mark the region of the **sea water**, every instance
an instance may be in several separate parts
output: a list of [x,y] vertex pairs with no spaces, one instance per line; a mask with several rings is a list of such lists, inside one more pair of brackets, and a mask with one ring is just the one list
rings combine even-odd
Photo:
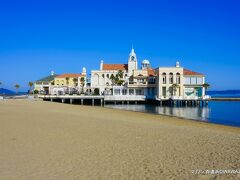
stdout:
[[110,105],[108,104],[104,106],[107,107],[134,111],[150,113],[167,115],[190,119],[195,120],[202,121],[210,123],[213,123],[227,125],[240,127],[240,101],[210,101],[208,105],[209,106],[201,107],[197,107],[199,106],[192,107],[186,106],[178,107],[174,106],[174,107],[167,106],[149,105],[150,104],[138,105],[132,104],[128,105],[124,104],[125,105]]

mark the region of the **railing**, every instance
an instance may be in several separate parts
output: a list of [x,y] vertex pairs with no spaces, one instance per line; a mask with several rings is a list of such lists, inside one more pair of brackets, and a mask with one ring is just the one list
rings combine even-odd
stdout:
[[118,95],[112,96],[106,95],[105,97],[104,95],[104,100],[109,101],[142,101],[146,100],[146,96],[142,95]]

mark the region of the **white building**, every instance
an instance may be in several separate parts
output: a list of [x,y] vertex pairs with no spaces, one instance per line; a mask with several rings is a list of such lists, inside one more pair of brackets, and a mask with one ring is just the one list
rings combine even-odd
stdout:
[[[156,89],[156,75],[154,70],[150,66],[150,62],[147,60],[143,60],[141,66],[143,67],[140,69],[138,69],[138,63],[136,54],[133,48],[129,55],[127,64],[105,64],[101,61],[99,70],[93,70],[91,73],[91,88],[95,89],[99,89],[100,93],[101,94],[119,96],[147,96],[152,98],[155,97]],[[120,71],[122,75],[120,78],[121,81],[124,83],[120,86],[113,82],[113,77],[118,76]]]
[[[113,97],[105,97],[107,98],[119,100],[146,99],[162,100],[173,99],[205,99],[205,90],[204,86],[205,81],[205,77],[203,74],[191,71],[181,67],[179,62],[176,62],[176,65],[172,67],[160,67],[153,69],[150,64],[149,60],[143,60],[141,64],[141,69],[138,69],[138,63],[136,54],[133,48],[129,55],[128,60],[128,64],[105,64],[101,61],[99,70],[93,70],[91,73],[91,88],[99,90],[100,94],[110,95]],[[124,82],[120,86],[113,82],[114,77],[118,76],[120,71],[122,75],[119,79]]]

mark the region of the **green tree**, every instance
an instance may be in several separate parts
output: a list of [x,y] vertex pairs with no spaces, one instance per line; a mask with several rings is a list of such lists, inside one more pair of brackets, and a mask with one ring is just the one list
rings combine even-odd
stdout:
[[70,94],[69,82],[70,78],[68,77],[65,78],[67,87],[67,93]]
[[121,70],[119,70],[117,74],[117,76],[116,81],[117,85],[121,86],[126,82],[123,80],[124,72]]
[[110,79],[112,83],[112,85],[115,85],[116,83],[116,77],[112,74],[111,73]]
[[180,86],[178,84],[174,83],[173,85],[172,83],[172,87],[174,95],[175,96],[176,96],[177,88]]
[[36,88],[33,92],[34,94],[38,94],[39,92]]
[[206,90],[210,88],[210,84],[206,83],[205,83],[201,86],[204,87]]
[[120,86],[124,84],[125,82],[123,79],[123,71],[119,70],[121,71],[118,71],[118,72],[114,77],[113,73],[110,77],[111,83],[112,81],[112,86],[116,85]]
[[73,79],[74,85],[75,86],[77,86],[78,79],[76,78]]
[[117,75],[119,78],[123,78],[124,72],[121,70],[119,70],[117,74]]
[[16,94],[18,94],[18,89],[21,87],[19,86],[21,85],[17,84],[14,86],[16,90]]
[[82,89],[82,91],[81,89],[82,93],[84,93],[85,79],[84,77],[81,77],[80,81]]
[[31,91],[34,84],[32,83],[34,82],[29,82],[28,85],[30,89],[29,90],[29,95]]
[[69,85],[69,82],[70,78],[68,77],[65,78],[67,86]]

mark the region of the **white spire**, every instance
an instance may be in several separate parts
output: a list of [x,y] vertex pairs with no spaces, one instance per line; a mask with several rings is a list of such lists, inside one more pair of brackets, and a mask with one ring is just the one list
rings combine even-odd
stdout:
[[133,45],[131,51],[131,52],[129,56],[136,56],[136,54],[134,50]]
[[100,62],[100,70],[103,70],[103,66],[104,62],[102,59]]

